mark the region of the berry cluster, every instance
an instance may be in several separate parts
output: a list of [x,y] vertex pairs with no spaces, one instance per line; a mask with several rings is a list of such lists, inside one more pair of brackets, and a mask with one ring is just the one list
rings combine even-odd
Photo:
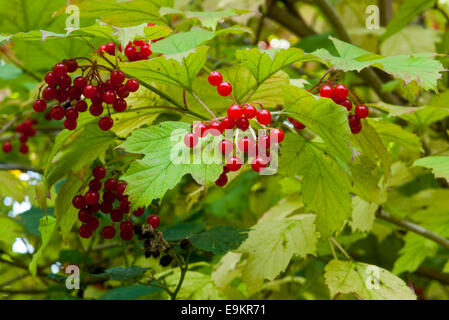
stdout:
[[[51,107],[49,116],[55,120],[61,120],[65,118],[64,123],[64,127],[69,130],[74,130],[77,126],[77,120],[79,113],[87,111],[88,107],[87,99],[90,99],[91,103],[89,110],[90,114],[94,116],[99,116],[103,114],[104,110],[103,103],[106,104],[108,115],[100,117],[99,126],[101,130],[109,130],[113,125],[113,120],[111,116],[110,104],[115,112],[123,112],[127,107],[127,103],[125,99],[129,96],[130,92],[138,91],[139,85],[138,81],[134,79],[129,79],[125,84],[126,76],[121,70],[111,70],[103,66],[98,65],[86,58],[92,65],[87,65],[79,66],[75,59],[65,60],[56,64],[51,71],[47,72],[45,79],[46,87],[42,90],[45,84],[40,88],[38,98],[33,102],[33,107],[36,112],[44,112],[47,107],[47,102],[55,99],[60,103]],[[103,81],[99,72],[99,67],[109,70],[109,79]],[[68,73],[75,73],[79,68],[82,74],[72,78]],[[87,75],[83,74],[88,70]]]
[[[34,119],[27,119],[17,124],[16,128],[16,132],[19,133],[19,139],[20,143],[19,152],[23,154],[27,154],[29,150],[27,143],[28,139],[36,135],[36,130],[33,126],[38,124],[38,120]],[[10,140],[3,142],[2,151],[6,153],[10,153],[13,149],[13,146]]]
[[361,119],[368,117],[369,113],[369,110],[367,106],[357,103],[353,113],[351,113],[353,106],[353,102],[348,99],[349,89],[343,84],[328,83],[323,85],[319,87],[319,93],[321,97],[330,98],[336,103],[345,107],[349,111],[348,118],[348,122],[352,133],[357,134],[361,132],[362,126]]
[[[193,128],[191,128],[191,132],[186,134],[184,138],[184,142],[187,147],[192,148],[197,146],[200,138],[205,138],[209,133],[214,136],[220,136],[227,130],[232,130],[236,128],[243,132],[242,137],[234,142],[228,139],[222,139],[217,147],[225,158],[225,165],[222,173],[215,183],[218,186],[225,186],[228,181],[227,173],[240,170],[243,164],[245,156],[249,159],[251,158],[251,166],[254,171],[260,172],[266,168],[270,163],[271,159],[270,152],[270,148],[276,144],[282,142],[284,138],[284,133],[281,129],[265,127],[272,122],[272,116],[271,112],[263,108],[262,104],[256,103],[254,104],[245,104],[241,106],[237,104],[233,104],[227,108],[227,116],[217,119],[201,122]],[[217,87],[218,93],[223,96],[231,95],[232,87],[230,83],[222,81],[222,75],[218,72],[213,72],[208,76],[209,83]],[[244,134],[250,127],[250,120],[254,118],[256,122],[264,128],[263,133],[258,135],[251,129],[252,136]]]
[[154,225],[150,223],[147,225],[134,225],[134,231],[137,235],[137,240],[144,240],[143,244],[145,257],[148,258],[150,257],[157,258],[160,256],[161,252],[167,253],[171,248],[167,241],[163,237],[163,235],[161,231],[155,229]]
[[[105,168],[101,166],[95,166],[92,171],[93,179],[88,182],[89,189],[83,195],[81,194],[75,196],[72,201],[73,206],[79,210],[78,215],[78,219],[83,223],[79,229],[80,236],[84,238],[90,238],[94,232],[98,229],[100,222],[98,217],[94,215],[100,211],[105,214],[109,214],[113,225],[105,225],[101,231],[103,237],[107,239],[113,239],[116,233],[114,223],[120,223],[120,236],[124,241],[128,241],[132,239],[134,235],[134,225],[131,218],[130,211],[130,202],[125,192],[127,183],[118,181],[113,177],[107,178],[103,184],[102,180],[106,178],[107,172]],[[158,227],[160,223],[159,217],[155,215],[150,215],[146,222],[154,228]],[[145,208],[142,207],[132,212],[132,215],[139,217],[145,213]]]

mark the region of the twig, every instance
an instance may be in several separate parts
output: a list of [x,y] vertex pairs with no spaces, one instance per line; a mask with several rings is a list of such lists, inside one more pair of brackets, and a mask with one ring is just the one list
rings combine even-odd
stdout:
[[202,100],[192,91],[191,93],[194,98],[202,105],[205,109],[213,118],[217,118],[216,116]]
[[335,239],[334,237],[330,237],[329,239],[335,244],[340,251],[344,254],[347,259],[352,260],[352,258],[350,256],[343,248]]

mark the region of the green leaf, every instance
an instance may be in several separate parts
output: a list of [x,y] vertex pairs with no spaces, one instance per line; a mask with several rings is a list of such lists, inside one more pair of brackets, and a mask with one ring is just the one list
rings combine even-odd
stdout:
[[339,293],[345,294],[349,294],[353,293],[359,295],[362,299],[371,300],[416,300],[416,297],[409,287],[400,279],[386,270],[373,265],[352,261],[331,260],[327,265],[325,269],[325,281],[329,288],[332,297]]
[[131,42],[136,38],[141,37],[139,38],[144,38],[148,40],[154,40],[163,37],[165,37],[171,33],[170,27],[154,25],[156,26],[147,27],[147,23],[144,23],[136,26],[126,27],[113,27],[115,32],[111,33],[119,38],[118,39],[122,46],[123,50],[129,42]]
[[42,239],[42,243],[39,249],[33,256],[32,260],[29,265],[29,269],[31,274],[35,277],[37,272],[37,268],[38,262],[41,256],[48,244],[52,237],[56,224],[56,218],[50,216],[40,218],[39,230]]
[[163,16],[169,14],[180,14],[184,16],[189,19],[195,18],[199,20],[204,27],[209,28],[215,31],[217,23],[222,19],[246,13],[250,13],[250,11],[232,9],[216,11],[182,11],[177,9],[166,7],[164,7],[159,10],[160,15]]
[[369,231],[372,229],[375,218],[375,214],[378,208],[378,205],[374,203],[370,203],[358,197],[353,197],[352,200],[353,211],[352,212],[352,220],[351,227],[354,232],[358,230],[365,232]]
[[[201,47],[190,53],[186,56],[165,56],[156,58],[149,60],[123,64],[121,65],[121,69],[126,73],[140,80],[147,82],[155,81],[160,83],[174,85],[186,89],[187,91],[191,91],[193,81],[206,62],[208,47]],[[176,60],[175,57],[180,58],[180,61]]]
[[[210,275],[208,275],[195,271],[188,271],[185,276],[183,283],[179,292],[176,299],[183,300],[216,300],[223,299],[223,295],[221,293],[217,288],[212,280]],[[172,292],[176,289],[176,287],[179,282],[180,274],[179,269],[175,272],[165,278],[168,285]]]
[[19,221],[7,216],[2,215],[0,218],[0,233],[2,236],[0,239],[0,244],[4,244],[6,248],[11,248],[14,241],[19,237],[24,237],[24,228]]
[[[40,219],[45,216],[45,212],[42,208],[32,207],[31,209],[16,216],[15,220],[21,224],[27,231],[36,236],[41,237],[41,235],[39,231],[39,227]],[[53,208],[49,208],[47,211],[47,215],[54,216],[53,212]]]
[[247,238],[247,230],[237,229],[231,226],[218,226],[211,229],[202,232],[197,234],[193,234],[190,238],[192,245],[200,249],[205,251],[209,251],[219,255],[225,254],[227,252],[238,248],[241,243]]
[[425,167],[431,169],[436,178],[443,178],[449,181],[449,157],[447,156],[429,156],[431,157],[426,157],[419,159],[414,162],[413,166],[420,166]]
[[173,0],[154,0],[150,1],[144,0],[119,1],[103,0],[92,0],[81,2],[79,5],[80,11],[84,18],[96,18],[101,17],[101,21],[118,26],[134,26],[142,23],[146,23],[150,22],[158,24],[165,24],[168,19],[161,18],[158,12],[161,7],[173,6]]
[[15,175],[8,171],[0,171],[0,198],[8,196],[20,202],[24,201],[24,187],[25,187],[24,183],[15,176]]
[[144,268],[137,266],[131,266],[129,267],[117,267],[109,269],[106,270],[105,273],[110,276],[111,280],[122,281],[130,279],[135,279],[143,275],[148,269],[149,268]]
[[350,193],[351,187],[349,178],[346,173],[335,160],[328,156],[324,150],[322,145],[308,141],[299,135],[286,134],[284,145],[280,158],[280,173],[293,177],[297,175],[303,176],[302,183],[302,194],[307,212],[311,211],[317,214],[316,224],[319,231],[324,235],[329,235],[341,229],[345,220],[350,218],[352,210]]
[[101,296],[100,300],[135,300],[154,293],[160,292],[162,289],[157,287],[141,285],[139,284],[134,285],[117,288],[110,290]]
[[400,79],[404,80],[405,84],[415,81],[421,87],[426,90],[437,90],[437,80],[441,78],[441,74],[444,70],[443,65],[438,61],[433,59],[434,53],[427,53],[408,55],[401,55],[389,57],[383,57],[372,53],[337,39],[330,37],[340,56],[335,56],[324,49],[319,49],[313,53],[324,61],[328,61],[336,69],[346,71],[360,71],[366,67],[373,66],[378,68]]
[[59,190],[56,197],[55,202],[55,215],[64,240],[68,242],[69,235],[74,224],[77,220],[77,209],[73,207],[72,202],[73,197],[79,193],[79,189],[83,186],[83,181],[81,177],[77,175],[70,172],[67,177],[66,181],[62,185]]
[[281,49],[271,49],[263,51],[254,47],[253,49],[236,50],[236,59],[239,61],[249,70],[256,80],[258,84],[260,84],[282,68],[296,62],[303,62],[317,60],[311,55],[305,54],[302,50],[297,48]]
[[51,159],[45,171],[45,176],[49,187],[64,176],[70,171],[77,172],[86,165],[91,163],[97,158],[103,154],[115,140],[115,136],[112,132],[104,131],[99,128],[97,123],[92,123],[76,133],[63,143],[55,144],[52,154],[56,154]]
[[372,126],[380,137],[384,145],[387,145],[392,142],[396,143],[410,150],[418,153],[423,151],[422,145],[421,141],[419,137],[413,133],[407,131],[400,126],[390,122],[386,121],[379,121],[368,119],[368,123]]
[[389,22],[385,31],[381,36],[381,40],[385,40],[405,27],[417,17],[420,13],[429,8],[433,6],[436,0],[408,0],[403,3],[394,16]]
[[204,223],[181,223],[168,227],[167,229],[163,230],[164,239],[168,241],[174,241],[183,239],[191,236],[200,232],[204,229]]
[[414,112],[403,114],[399,117],[404,119],[412,124],[417,127],[425,127],[435,122],[443,120],[449,116],[449,110],[446,108],[428,106],[424,107],[417,108]]
[[263,221],[252,227],[247,239],[236,252],[243,253],[248,259],[243,271],[243,278],[248,287],[249,294],[256,292],[262,288],[264,279],[273,280],[282,272],[286,269],[292,258],[296,256],[303,258],[310,254],[314,254],[316,249],[317,235],[314,222],[316,216],[309,214],[305,215],[300,215],[287,219]]
[[328,148],[329,152],[337,156],[342,160],[349,162],[352,157],[352,153],[349,147],[349,128],[347,120],[347,111],[341,106],[334,103],[331,99],[323,98],[318,98],[304,90],[294,86],[289,85],[284,88],[285,108],[285,112],[289,113],[289,116],[303,123],[323,139]]
[[122,179],[128,182],[127,191],[130,197],[131,202],[135,208],[149,205],[153,200],[162,198],[166,192],[174,187],[181,179],[186,174],[191,174],[196,181],[201,184],[206,185],[215,181],[222,172],[222,165],[217,163],[210,155],[199,150],[201,158],[197,162],[191,161],[187,163],[176,163],[172,161],[171,156],[182,155],[186,148],[183,142],[184,137],[190,128],[190,124],[181,122],[163,122],[163,123],[134,131],[132,135],[120,146],[128,152],[145,154],[144,158],[134,161],[126,172]]

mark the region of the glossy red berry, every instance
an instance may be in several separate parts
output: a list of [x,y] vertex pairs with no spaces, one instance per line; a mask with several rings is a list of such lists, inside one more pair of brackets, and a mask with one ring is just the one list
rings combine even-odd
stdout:
[[118,99],[113,103],[113,107],[114,111],[118,112],[122,112],[126,110],[127,106],[127,102],[123,99]]
[[220,96],[227,96],[231,94],[232,92],[232,85],[228,82],[221,82],[217,87],[217,91]]
[[120,182],[119,184],[118,182],[116,189],[116,193],[119,195],[123,195],[124,192],[127,186],[127,183],[125,182]]
[[100,210],[104,213],[110,213],[113,209],[113,204],[110,202],[103,202],[100,206]]
[[333,90],[333,99],[337,102],[341,101],[346,100],[346,99],[348,95],[348,90],[346,86],[342,84],[337,84]]
[[8,153],[10,153],[12,151],[13,147],[10,141],[5,141],[2,146],[2,148],[3,152]]
[[206,129],[207,131],[208,127],[205,123],[200,122],[202,123],[197,124],[194,129],[194,134],[199,137],[205,137],[207,134]]
[[129,79],[126,83],[126,85],[125,86],[128,91],[132,92],[136,92],[139,88],[139,82],[135,79]]
[[58,63],[53,67],[53,71],[56,76],[62,76],[68,73],[68,68],[66,64],[61,62],[62,63]]
[[100,118],[99,123],[99,128],[102,130],[106,131],[111,129],[113,125],[113,120],[112,118],[107,116],[104,116]]
[[55,99],[58,93],[58,91],[55,87],[47,86],[42,92],[42,97],[46,100],[51,100]]
[[249,154],[247,153],[252,153],[251,151],[255,150],[255,147],[256,145],[253,139],[249,137],[243,137],[239,140],[238,145],[238,147],[240,151]]
[[78,111],[74,108],[71,107],[65,110],[65,115],[66,119],[75,120],[78,118]]
[[94,179],[89,182],[89,189],[93,191],[99,191],[101,189],[102,185],[101,181],[98,179]]
[[230,157],[227,161],[226,167],[231,171],[238,171],[242,166],[242,162],[239,157],[234,156],[232,157]]
[[209,83],[214,86],[218,86],[219,84],[223,82],[223,78],[221,73],[216,71],[209,73],[208,79]]
[[224,173],[223,172],[215,182],[216,185],[221,187],[225,186],[228,182],[228,178],[226,174]]
[[75,72],[77,70],[78,66],[78,64],[76,60],[74,59],[67,59],[69,60],[65,60],[64,62],[66,65],[69,73]]
[[116,100],[116,96],[114,92],[110,90],[108,91],[106,91],[103,95],[103,101],[107,104],[113,104]]
[[363,105],[357,105],[355,109],[355,114],[360,118],[364,118],[368,117],[369,113],[369,110],[367,106]]
[[89,211],[86,209],[81,209],[78,213],[78,220],[82,222],[87,222],[89,219],[91,215]]
[[78,231],[80,236],[83,238],[90,238],[92,236],[93,230],[91,230],[87,224],[83,224],[79,229]]
[[54,72],[50,71],[51,72],[47,72],[44,78],[45,81],[48,85],[53,86],[57,84],[57,77]]
[[97,166],[92,169],[92,173],[95,179],[99,179],[100,180],[104,178],[105,178],[106,174],[107,173],[105,168],[102,166]]
[[122,84],[125,79],[125,74],[120,70],[115,70],[111,72],[110,80],[114,85],[118,85]]
[[121,230],[120,232],[120,236],[124,241],[128,241],[132,239],[134,235],[134,231],[133,230],[129,231],[125,231]]
[[76,120],[68,119],[67,118],[64,122],[64,126],[66,129],[71,131],[72,130],[76,129],[77,125],[77,124]]
[[253,170],[257,172],[261,172],[264,168],[266,168],[268,164],[267,165],[267,160],[261,157],[256,157],[251,164]]
[[110,42],[105,45],[105,50],[108,54],[113,55],[115,55],[115,44],[114,42]]
[[85,208],[86,204],[87,204],[83,196],[82,195],[78,195],[74,197],[72,201],[73,206],[78,209],[82,209]]
[[91,230],[94,231],[98,228],[100,223],[99,224],[99,219],[96,217],[91,215],[88,219],[86,223]]
[[321,87],[319,93],[321,97],[329,98],[333,98],[334,93],[334,89],[329,85],[325,85]]
[[257,114],[257,120],[260,124],[265,125],[267,125],[271,123],[272,117],[270,111],[269,111],[265,109],[261,109]]
[[33,109],[37,112],[42,112],[46,110],[47,104],[45,100],[43,99],[38,99],[34,101],[33,105]]
[[187,133],[184,138],[184,142],[186,146],[190,148],[194,148],[198,143],[198,136],[193,133]]
[[125,49],[125,55],[127,56],[130,61],[135,61],[137,59],[138,55],[138,53],[136,47],[132,46],[133,45],[128,45]]
[[64,108],[62,106],[56,105],[51,108],[50,112],[52,119],[56,120],[60,120],[64,118],[65,112]]
[[130,92],[127,90],[125,85],[121,85],[120,87],[116,89],[116,93],[118,97],[119,98],[124,99],[128,97]]
[[356,115],[351,114],[349,115],[348,116],[348,123],[351,129],[360,127],[361,129],[361,123],[360,118]]
[[83,89],[83,94],[86,98],[90,98],[91,99],[97,96],[98,92],[98,91],[97,87],[91,84],[87,84]]
[[110,239],[114,238],[114,237],[116,233],[115,228],[112,226],[105,226],[104,228],[103,226],[102,232],[101,230],[102,236],[106,239]]
[[77,76],[73,81],[73,85],[78,88],[83,89],[88,83],[86,78],[82,76]]
[[231,105],[227,110],[227,113],[228,117],[234,120],[236,120],[242,117],[243,113],[243,108],[242,110],[241,106],[234,104],[235,105]]
[[348,99],[344,99],[346,100],[341,101],[339,104],[343,106],[349,111],[351,111],[353,106],[352,102]]
[[220,121],[214,121],[210,123],[207,130],[206,129],[206,134],[210,134],[213,136],[220,136],[223,132],[223,128]]
[[92,114],[94,116],[98,116],[102,114],[104,110],[103,106],[100,104],[92,104],[90,108],[89,109],[90,114]]
[[86,111],[88,107],[87,103],[83,100],[76,102],[75,109],[79,112],[84,112]]
[[226,129],[230,130],[234,128],[235,124],[235,120],[231,117],[230,118],[229,116],[222,119],[221,123],[223,130],[227,130]]
[[25,154],[29,152],[29,147],[25,144],[21,144],[19,148],[19,152],[23,154]]
[[145,208],[143,207],[142,207],[138,208],[139,209],[133,211],[133,215],[138,217],[142,216],[145,212]]
[[243,117],[236,120],[236,127],[241,130],[244,131],[246,131],[249,127],[249,122],[247,118]]
[[94,205],[98,203],[99,199],[99,193],[96,191],[90,190],[85,193],[84,198],[87,204],[90,205]]
[[106,180],[104,184],[105,189],[112,192],[113,190],[114,192],[117,187],[117,182],[114,178],[110,178]]
[[140,49],[140,53],[139,55],[142,60],[146,59],[152,54],[152,50],[150,49],[150,45],[148,44],[143,44]]
[[132,231],[134,227],[133,223],[129,220],[126,220],[122,222],[121,221],[120,228],[121,231],[130,232]]
[[244,116],[248,119],[251,119],[257,116],[257,109],[252,105],[246,105],[243,110],[243,112]]
[[284,139],[285,136],[283,131],[280,129],[275,128],[277,129],[272,129],[270,132],[270,142],[274,142],[281,143]]
[[263,150],[265,150],[270,149],[271,141],[270,142],[270,137],[267,135],[260,135],[258,138],[258,149]]
[[153,227],[154,229],[158,227],[159,227],[160,223],[160,218],[156,215],[150,215],[147,219],[147,223]]
[[234,145],[233,142],[227,139],[223,139],[223,140],[219,142],[218,147],[220,151],[223,155],[227,155],[231,153],[232,153]]

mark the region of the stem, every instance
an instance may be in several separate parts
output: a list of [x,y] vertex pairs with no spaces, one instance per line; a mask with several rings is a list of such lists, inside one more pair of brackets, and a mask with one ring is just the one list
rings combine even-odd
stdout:
[[192,91],[191,93],[194,98],[202,105],[205,109],[213,118],[217,118],[216,116],[202,100]]
[[335,239],[334,237],[331,237],[329,238],[337,247],[345,256],[348,260],[352,260],[352,259],[349,255],[343,248]]
[[185,264],[181,263],[181,262],[175,252],[171,248],[170,252],[173,257],[180,268],[181,276],[180,274],[180,279],[175,290],[171,295],[171,300],[176,300],[176,297],[180,290],[186,274],[188,269],[188,265],[190,257],[191,252],[191,248],[190,247],[185,260]]

